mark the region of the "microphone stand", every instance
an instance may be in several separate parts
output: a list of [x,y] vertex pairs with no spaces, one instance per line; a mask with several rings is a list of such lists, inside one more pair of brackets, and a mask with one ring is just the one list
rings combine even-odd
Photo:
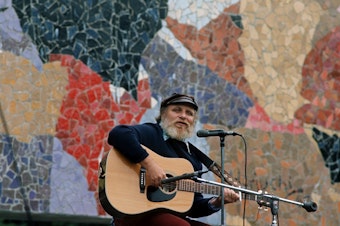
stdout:
[[[224,184],[225,182],[224,176],[222,172],[223,172],[224,168],[224,156],[225,140],[225,136],[220,136],[220,143],[221,161],[221,170],[222,168],[221,177],[221,183]],[[224,224],[224,215],[225,217],[224,208],[224,188],[225,187],[221,186],[221,226],[225,225]]]
[[[317,209],[317,204],[314,202],[303,202],[303,203],[283,198],[268,194],[264,194],[261,192],[257,192],[239,187],[237,187],[230,185],[207,180],[202,178],[196,177],[192,179],[196,181],[197,181],[214,185],[221,186],[223,189],[224,187],[247,194],[257,195],[256,196],[255,201],[261,206],[265,206],[271,208],[272,218],[272,222],[271,226],[278,226],[278,219],[279,201],[281,201],[292,204],[302,207],[308,212],[315,212]],[[222,207],[225,206],[223,202]]]

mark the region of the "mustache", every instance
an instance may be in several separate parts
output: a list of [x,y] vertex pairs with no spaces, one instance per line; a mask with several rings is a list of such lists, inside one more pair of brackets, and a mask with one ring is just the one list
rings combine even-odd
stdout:
[[187,125],[189,128],[190,124],[182,120],[178,120],[174,122],[177,123],[181,123]]
[[[166,119],[163,119],[160,124],[163,129],[168,136],[172,138],[180,140],[184,140],[191,137],[193,135],[194,129],[195,126],[181,120],[176,120],[175,122],[171,123]],[[186,131],[179,132],[175,126],[176,123],[182,123],[186,125],[187,125],[187,128],[184,130]]]

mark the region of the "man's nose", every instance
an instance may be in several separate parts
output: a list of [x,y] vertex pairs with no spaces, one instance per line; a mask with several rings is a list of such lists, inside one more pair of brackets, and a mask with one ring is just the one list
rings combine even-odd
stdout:
[[181,118],[186,118],[187,116],[185,112],[181,112],[179,116]]

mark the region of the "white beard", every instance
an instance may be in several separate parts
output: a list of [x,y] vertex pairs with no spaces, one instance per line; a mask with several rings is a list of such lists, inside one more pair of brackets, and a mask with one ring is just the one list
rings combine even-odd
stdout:
[[188,127],[185,131],[181,132],[178,131],[177,128],[171,125],[170,125],[169,121],[166,118],[161,120],[160,125],[167,135],[171,138],[178,140],[183,141],[188,138],[189,138],[193,135],[194,129],[194,125]]

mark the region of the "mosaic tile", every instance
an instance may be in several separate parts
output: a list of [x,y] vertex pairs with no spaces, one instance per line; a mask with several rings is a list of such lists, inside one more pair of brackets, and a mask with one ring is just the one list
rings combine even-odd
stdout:
[[[65,87],[69,94],[65,98],[62,103],[60,115],[58,121],[62,122],[57,124],[56,135],[61,141],[67,152],[74,156],[79,160],[83,167],[88,168],[87,176],[90,190],[95,191],[96,187],[95,181],[97,176],[93,171],[98,169],[98,160],[96,165],[91,168],[91,160],[98,158],[104,147],[108,150],[106,145],[105,139],[109,129],[115,125],[112,116],[113,112],[118,110],[117,106],[113,103],[110,104],[111,96],[108,83],[104,83],[99,75],[95,73],[81,62],[75,60],[60,60],[70,64],[64,66],[69,68],[69,84]],[[55,60],[63,58],[63,56],[53,56],[52,58]],[[105,120],[106,124],[98,123]]]
[[[195,96],[199,105],[203,107],[200,110],[200,121],[204,123],[221,124],[233,127],[244,126],[248,115],[248,109],[252,106],[252,102],[248,97],[235,87],[217,76],[207,68],[203,66],[195,64],[189,61],[184,61],[181,57],[177,55],[173,48],[159,38],[155,37],[152,42],[145,51],[143,56],[142,63],[143,67],[148,73],[154,75],[150,77],[150,84],[151,88],[155,93],[160,94],[168,95],[174,92],[184,92]],[[225,105],[225,109],[220,107]]]
[[242,30],[236,26],[228,13],[234,13],[235,9],[230,12],[226,8],[218,17],[212,20],[205,26],[199,30],[192,26],[181,24],[177,21],[169,17],[166,18],[167,25],[174,34],[176,38],[180,40],[189,50],[193,56],[197,59],[200,64],[208,66],[210,70],[216,73],[221,77],[233,84],[239,89],[249,96],[254,101],[254,97],[247,81],[243,76],[244,70],[243,68],[244,62],[243,52],[237,40],[242,32]]
[[11,4],[11,1],[2,1],[0,4],[1,9],[0,12],[0,49],[5,50],[3,51],[8,51],[18,56],[24,57],[30,60],[39,71],[42,71],[43,63],[39,57],[39,54],[35,45],[33,44],[31,39],[28,34],[24,33],[20,25],[20,21],[14,9]]
[[[88,191],[88,182],[83,172],[83,168],[76,159],[65,151],[64,150],[60,141],[56,138],[54,138],[53,145],[53,160],[54,164],[51,168],[51,191],[49,209],[49,213],[70,214],[76,212],[81,215],[97,215],[98,213],[96,201],[94,192]],[[61,184],[60,181],[64,181]]]
[[263,131],[267,131],[288,132],[294,134],[300,134],[305,133],[305,130],[301,121],[297,119],[288,124],[280,123],[276,122],[271,118],[269,116],[263,108],[257,103],[250,109],[249,110],[249,114],[245,128],[261,129]]
[[[322,12],[321,8],[317,1],[308,1],[304,0],[297,3],[272,2],[269,6],[264,0],[257,1],[251,0],[249,1],[242,1],[242,9],[239,11],[243,18],[244,29],[239,39],[240,44],[244,52],[246,65],[244,76],[249,82],[251,89],[256,95],[256,99],[259,104],[274,121],[286,124],[291,123],[294,119],[294,111],[304,104],[305,100],[299,95],[301,79],[301,71],[305,57],[312,47],[312,36],[315,31],[315,25],[319,22],[318,19]],[[291,101],[281,101],[283,97]]]
[[317,42],[315,47],[306,57],[305,63],[302,72],[302,80],[301,95],[310,102],[295,111],[295,117],[309,124],[319,125],[329,129],[340,130],[340,67],[338,50],[340,46],[340,27],[336,27],[333,31]]
[[161,19],[165,18],[167,10],[166,0],[154,0],[146,2],[139,0],[135,0],[133,4],[123,0],[111,1],[107,0],[93,1],[75,1],[69,2],[50,0],[42,2],[27,0],[13,0],[12,4],[18,15],[23,31],[28,34],[33,41],[39,51],[39,55],[43,62],[49,62],[49,54],[66,54],[71,55],[80,60],[90,68],[106,80],[110,81],[116,86],[123,87],[131,93],[136,100],[137,96],[138,66],[140,62],[140,55],[148,43],[154,35],[161,27]]
[[222,0],[208,1],[184,0],[186,1],[180,0],[168,0],[169,9],[168,16],[177,20],[181,23],[185,23],[189,25],[192,25],[200,29],[211,21],[217,17],[223,12],[226,7],[230,9],[235,7],[233,6],[240,2],[239,0]]
[[[19,140],[23,142],[29,142],[32,136],[40,134],[54,134],[61,101],[65,93],[64,88],[67,82],[66,71],[60,67],[59,63],[48,63],[43,66],[43,72],[37,71],[31,62],[21,57],[8,52],[4,52],[0,54],[1,61],[0,68],[2,76],[0,76],[0,93],[1,105],[6,122],[9,129],[9,133],[14,136]],[[0,131],[3,131],[1,126]]]
[[25,203],[23,197],[27,200],[32,212],[45,212],[49,209],[50,187],[50,177],[49,173],[52,166],[52,153],[53,137],[49,136],[37,136],[33,137],[30,143],[23,143],[10,136],[0,134],[0,149],[3,151],[0,159],[1,163],[1,180],[0,184],[1,190],[1,196],[8,197],[5,199],[1,198],[1,209],[6,210],[21,211],[25,211]]
[[327,168],[329,168],[330,172],[330,176],[332,184],[339,182],[340,182],[340,176],[339,172],[340,168],[339,162],[340,146],[340,141],[339,137],[335,134],[336,135],[331,136],[326,133],[321,131],[316,128],[313,128],[313,137],[318,144],[319,147],[324,161]]
[[[238,129],[238,132],[243,135],[247,143],[248,163],[247,161],[248,189],[256,191],[261,190],[277,196],[300,202],[307,200],[314,199],[314,195],[322,193],[328,186],[326,182],[316,189],[314,185],[324,178],[325,171],[321,157],[318,152],[317,148],[305,134],[295,134],[276,132],[267,132],[251,129]],[[225,141],[225,154],[224,161],[229,173],[239,180],[241,184],[245,184],[244,171],[245,154],[244,145],[242,139],[235,137],[227,137]],[[294,222],[298,225],[310,224],[313,225],[318,223],[318,219],[322,213],[318,212],[312,214],[307,212],[303,209],[284,202],[280,202],[280,223],[287,225],[289,221]],[[258,209],[258,204],[248,200],[246,212],[248,221],[253,225],[259,225],[270,224],[272,220],[267,212]],[[221,155],[219,144],[214,138],[207,139],[210,146],[210,157],[220,163]],[[243,208],[243,201],[234,205],[228,205],[227,212],[238,215],[241,208]],[[328,205],[326,200],[320,201],[320,205],[331,211],[333,205]],[[282,220],[282,216],[288,217]],[[225,127],[220,127],[223,129],[229,129]],[[294,221],[299,218],[299,222]]]

